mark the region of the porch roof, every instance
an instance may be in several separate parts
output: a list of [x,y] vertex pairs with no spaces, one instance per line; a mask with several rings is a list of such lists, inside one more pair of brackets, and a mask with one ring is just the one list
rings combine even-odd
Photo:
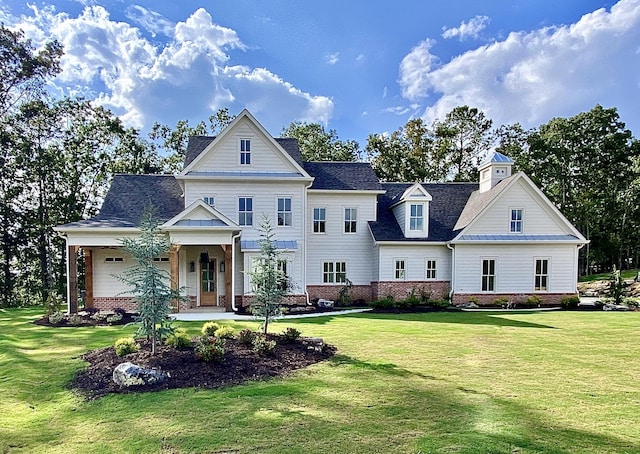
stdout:
[[[274,242],[277,249],[284,250],[295,250],[298,248],[296,240],[275,240]],[[260,250],[260,245],[258,240],[241,240],[241,251]]]

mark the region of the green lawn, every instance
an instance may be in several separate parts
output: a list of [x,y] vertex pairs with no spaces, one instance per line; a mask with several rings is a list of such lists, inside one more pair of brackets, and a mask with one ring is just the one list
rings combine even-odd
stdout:
[[[584,276],[580,276],[578,280],[580,282],[589,282],[601,280],[610,280],[611,276],[611,270],[609,272]],[[621,275],[622,279],[628,280],[629,279],[633,279],[637,276],[640,269],[631,269],[629,270],[621,270]]]
[[[640,452],[640,343],[638,339],[640,313],[591,312],[492,313],[442,313],[411,315],[385,315],[361,314],[274,323],[274,332],[293,325],[306,335],[321,336],[340,349],[337,357],[285,378],[217,390],[188,389],[146,394],[112,395],[93,402],[84,402],[64,388],[75,372],[84,365],[76,356],[89,349],[108,345],[134,327],[46,328],[31,324],[38,310],[0,310],[0,452],[103,453],[135,452],[200,453],[575,453]],[[181,323],[195,335],[202,323]],[[232,323],[235,328],[257,325],[250,323]]]

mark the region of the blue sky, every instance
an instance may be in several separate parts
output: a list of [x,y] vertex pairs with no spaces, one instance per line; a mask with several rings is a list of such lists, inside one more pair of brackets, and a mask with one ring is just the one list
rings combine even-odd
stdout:
[[22,28],[36,45],[54,37],[64,44],[63,72],[52,83],[51,89],[58,94],[81,95],[107,106],[130,125],[146,131],[155,121],[173,126],[179,119],[203,120],[218,109],[226,106],[234,114],[246,107],[276,137],[291,121],[318,122],[337,131],[340,138],[357,140],[364,149],[368,134],[394,131],[411,118],[422,117],[429,123],[462,104],[480,108],[496,125],[519,122],[526,127],[535,127],[557,116],[569,117],[599,104],[616,108],[635,136],[640,134],[640,0],[603,1],[585,0],[455,0],[446,2],[398,0],[392,2],[328,0],[321,2],[271,0],[175,1],[62,0],[25,2],[0,0],[0,20],[10,27]]

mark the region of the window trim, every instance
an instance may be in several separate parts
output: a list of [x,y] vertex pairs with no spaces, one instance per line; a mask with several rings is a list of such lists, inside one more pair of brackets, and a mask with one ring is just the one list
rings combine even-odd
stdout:
[[[251,145],[252,137],[240,137],[238,143],[238,164],[241,166],[247,166],[247,167],[252,165],[251,155],[252,155]],[[242,149],[247,147],[246,146],[247,142],[249,146],[247,151]],[[248,156],[248,162],[242,162],[247,161]]]
[[[254,215],[253,206],[253,196],[238,196],[237,198],[238,220],[238,224],[242,227],[253,227],[253,213]],[[240,210],[240,200],[245,198],[245,208],[246,206],[246,199],[251,200],[251,210]],[[245,217],[245,221],[241,223],[241,214],[245,214],[251,213],[251,222],[247,224],[246,221],[246,215]]]
[[[322,263],[322,285],[343,285],[347,283],[348,277],[348,268],[346,260],[323,260]],[[327,265],[330,265],[331,270],[327,271]],[[343,276],[344,280],[338,278],[340,274],[341,278]]]
[[[551,257],[534,257],[534,261],[533,266],[534,266],[533,273],[533,291],[541,293],[548,293],[550,285],[549,286],[550,281]],[[537,267],[538,261],[546,261],[546,274],[540,273],[537,272],[538,268]],[[536,286],[537,282],[536,283],[538,276],[546,278],[546,284],[545,288],[539,287]]]
[[[425,224],[424,214],[425,210],[425,204],[421,203],[411,202],[409,205],[409,232],[423,232]],[[419,207],[421,211],[420,216],[413,216],[412,211],[414,206]],[[420,221],[420,228],[412,228],[412,220]]]
[[[277,227],[287,227],[289,228],[293,226],[293,196],[287,195],[280,195],[276,197],[276,217]],[[279,206],[280,200],[284,200],[284,206],[285,210],[283,211],[285,223],[280,224],[280,213]],[[289,200],[289,207],[290,209],[287,213],[286,208],[286,200]],[[289,224],[286,223],[286,215],[289,214]]]
[[[326,207],[312,207],[312,233],[321,235],[326,234]],[[316,215],[316,210],[323,210],[323,219],[316,220],[315,213]],[[319,222],[318,226],[322,225],[322,231],[316,231],[316,222]]]
[[[509,233],[512,234],[520,235],[524,233],[524,208],[520,207],[512,207],[509,211]],[[513,213],[518,211],[520,212],[520,219],[513,219]],[[520,226],[520,230],[516,230],[518,225]],[[516,228],[515,230],[513,229],[514,225]]]
[[204,202],[206,204],[213,208],[215,207],[215,195],[211,195],[207,196],[203,196],[202,199]]
[[[498,265],[498,257],[481,257],[480,264],[480,272],[481,280],[480,291],[484,293],[495,293],[497,285]],[[493,274],[484,274],[484,261],[493,261]],[[487,289],[485,289],[485,277],[489,278],[493,277],[492,281],[487,281]]]
[[[432,281],[433,281],[437,280],[438,270],[438,260],[435,258],[426,258],[425,261],[425,280]],[[429,261],[434,263],[434,265],[433,269],[428,268]],[[429,271],[433,271],[433,277],[428,277]]]
[[[407,258],[394,258],[394,270],[393,279],[399,281],[403,281],[407,280]],[[401,267],[398,266],[401,265]]]
[[[343,233],[348,235],[357,234],[358,232],[357,224],[358,224],[358,207],[343,207]],[[347,210],[349,210],[350,217],[347,221]],[[355,219],[351,218],[351,214],[355,212]],[[349,221],[349,225],[352,225],[348,231],[347,227]]]

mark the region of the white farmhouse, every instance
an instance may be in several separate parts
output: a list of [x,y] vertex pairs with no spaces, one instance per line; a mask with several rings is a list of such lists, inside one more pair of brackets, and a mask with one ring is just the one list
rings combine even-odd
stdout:
[[335,300],[348,281],[352,300],[370,301],[391,295],[399,300],[411,292],[430,295],[431,299],[451,297],[454,304],[475,301],[487,305],[502,297],[515,302],[536,294],[543,304],[556,304],[564,297],[576,294],[578,249],[588,242],[563,216],[524,173],[511,174],[512,160],[494,152],[480,168],[480,183],[380,183],[368,163],[340,162],[303,162],[296,139],[272,137],[246,109],[218,137],[192,137],[189,143],[184,168],[179,175],[116,175],[98,217],[56,227],[67,240],[69,311],[77,309],[78,294],[76,261],[80,251],[85,259],[85,303],[87,307],[135,309],[130,295],[116,276],[132,263],[120,247],[122,237],[136,236],[143,208],[152,205],[173,245],[168,256],[155,259],[169,272],[173,288],[185,288],[190,301],[175,308],[179,311],[206,306],[219,306],[231,311],[249,303],[252,297],[248,273],[259,252],[260,224],[264,215],[272,220],[281,256],[279,265],[294,284],[287,303],[307,304],[320,298]]

